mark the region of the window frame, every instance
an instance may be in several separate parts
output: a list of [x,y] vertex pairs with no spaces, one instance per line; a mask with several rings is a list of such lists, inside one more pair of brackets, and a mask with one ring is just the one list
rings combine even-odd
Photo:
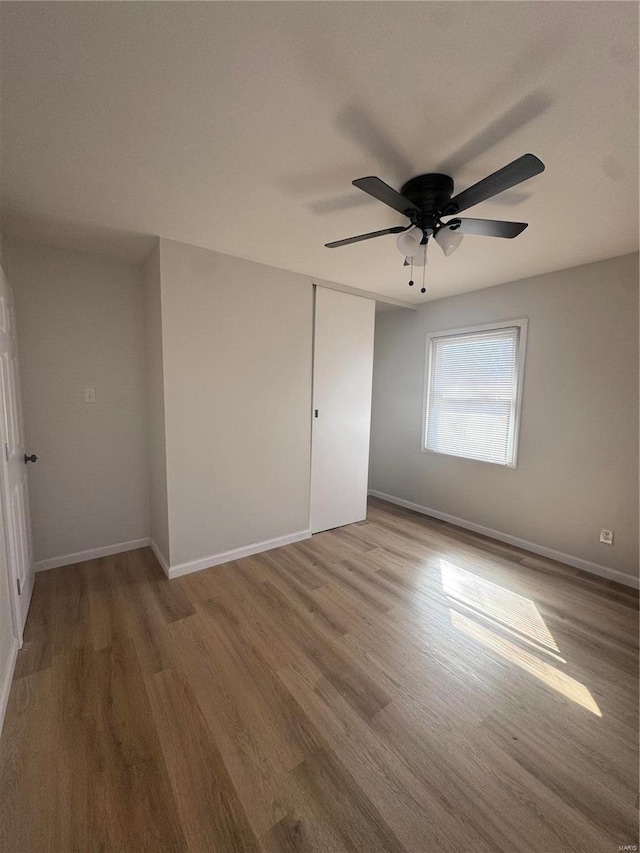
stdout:
[[[521,419],[528,324],[528,318],[519,318],[441,331],[427,332],[425,346],[424,380],[423,391],[421,442],[421,452],[483,464],[495,465],[502,468],[516,469],[518,465],[519,438]],[[446,338],[500,330],[501,329],[519,327],[517,358],[515,364],[516,397],[513,417],[511,461],[503,463],[439,451],[427,447],[429,406],[431,393],[432,343],[435,339]]]

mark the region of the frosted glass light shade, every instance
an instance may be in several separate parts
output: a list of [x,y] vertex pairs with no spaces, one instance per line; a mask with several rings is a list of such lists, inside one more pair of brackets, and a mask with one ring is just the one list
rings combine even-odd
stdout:
[[398,235],[397,242],[397,247],[400,252],[407,257],[413,257],[418,252],[423,235],[421,230],[414,226],[413,228]]
[[449,256],[454,253],[463,240],[463,235],[456,230],[452,230],[446,226],[439,229],[435,236],[436,241],[442,250],[445,256]]

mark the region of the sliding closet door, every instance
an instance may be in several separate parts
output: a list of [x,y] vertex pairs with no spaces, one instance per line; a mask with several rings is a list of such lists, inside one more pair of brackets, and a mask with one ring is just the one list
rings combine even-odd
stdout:
[[366,505],[368,478],[375,304],[373,300],[316,286],[315,293],[314,367],[313,392],[311,497],[310,525],[313,533],[362,520],[366,517]]

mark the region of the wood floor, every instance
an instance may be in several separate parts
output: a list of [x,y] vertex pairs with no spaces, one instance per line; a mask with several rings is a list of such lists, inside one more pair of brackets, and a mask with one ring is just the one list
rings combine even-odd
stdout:
[[39,574],[23,649],[20,653],[0,748],[0,850],[4,853],[63,853],[164,851],[370,853],[465,851],[476,853],[610,853],[638,842],[638,595],[556,563],[373,500],[367,522],[317,535],[310,540],[167,582],[149,548]]

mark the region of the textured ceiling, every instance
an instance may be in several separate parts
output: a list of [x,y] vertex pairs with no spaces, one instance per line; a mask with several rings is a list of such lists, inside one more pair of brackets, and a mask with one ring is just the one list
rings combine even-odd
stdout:
[[90,233],[89,247],[134,256],[136,235],[160,235],[402,299],[423,301],[408,285],[393,236],[334,250],[324,249],[324,242],[402,223],[402,217],[351,186],[352,179],[374,173],[395,187],[422,171],[445,171],[454,177],[457,192],[528,151],[545,161],[545,173],[466,212],[467,216],[529,221],[530,227],[514,241],[468,236],[456,254],[446,260],[437,246],[430,246],[426,298],[435,298],[630,252],[638,249],[638,4],[607,2],[428,2],[0,3],[2,50],[2,212],[6,230],[83,247],[83,232]]

